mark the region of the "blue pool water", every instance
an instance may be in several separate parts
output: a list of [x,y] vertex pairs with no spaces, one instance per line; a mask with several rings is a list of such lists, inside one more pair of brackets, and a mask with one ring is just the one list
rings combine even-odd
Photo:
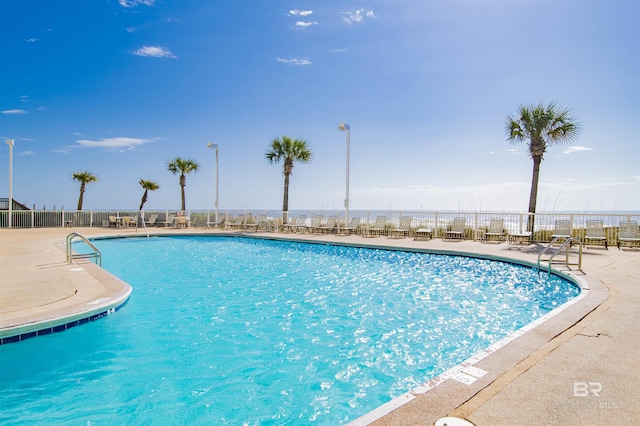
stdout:
[[103,267],[132,285],[134,291],[128,304],[112,316],[58,333],[0,347],[0,424],[223,424],[240,425],[312,424],[329,425],[345,423],[440,374],[578,295],[580,289],[564,279],[512,264],[464,257],[229,237],[162,237],[95,240],[103,255]]

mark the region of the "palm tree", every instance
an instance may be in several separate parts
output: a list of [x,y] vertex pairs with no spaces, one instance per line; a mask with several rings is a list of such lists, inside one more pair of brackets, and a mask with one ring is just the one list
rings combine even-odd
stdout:
[[574,140],[580,134],[580,125],[572,116],[570,110],[558,108],[554,102],[547,105],[540,103],[536,105],[526,105],[520,106],[518,115],[510,115],[505,119],[507,139],[512,144],[527,141],[530,155],[533,160],[533,171],[529,202],[529,214],[528,231],[533,232],[534,221],[533,217],[536,211],[537,196],[540,165],[547,148],[553,145],[568,143]]
[[181,198],[181,210],[186,210],[185,204],[185,192],[184,188],[186,184],[186,174],[197,171],[199,165],[195,160],[189,159],[184,159],[180,157],[176,157],[176,158],[169,162],[167,166],[169,171],[173,174],[180,174]]
[[148,198],[148,191],[153,191],[159,189],[160,187],[159,185],[152,181],[141,179],[140,179],[139,183],[144,190],[139,209],[141,211]]
[[269,164],[275,164],[283,162],[284,186],[283,211],[283,222],[287,223],[288,207],[289,177],[292,173],[294,162],[310,162],[312,154],[305,141],[301,139],[292,139],[286,136],[282,136],[282,138],[274,138],[265,156]]
[[82,210],[84,194],[87,183],[99,181],[97,177],[88,171],[77,171],[72,174],[72,178],[80,183],[80,191],[77,208],[78,211]]

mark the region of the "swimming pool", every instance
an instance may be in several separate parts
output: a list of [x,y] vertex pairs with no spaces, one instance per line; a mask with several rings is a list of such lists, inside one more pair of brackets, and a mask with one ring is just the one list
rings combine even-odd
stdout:
[[130,283],[134,290],[128,305],[113,316],[59,333],[0,347],[0,405],[0,423],[28,424],[42,422],[96,424],[117,421],[140,424],[192,423],[201,424],[344,424],[437,375],[576,296],[580,289],[566,280],[512,264],[465,257],[229,237],[164,237],[96,240],[95,244],[103,251],[103,267]]

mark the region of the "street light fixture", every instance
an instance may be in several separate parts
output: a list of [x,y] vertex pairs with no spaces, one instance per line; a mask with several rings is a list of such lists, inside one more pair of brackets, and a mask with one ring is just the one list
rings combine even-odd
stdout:
[[9,195],[8,218],[8,228],[12,228],[12,209],[13,205],[12,188],[12,161],[13,153],[14,139],[6,139],[5,142],[9,147]]
[[339,123],[338,129],[346,132],[346,188],[344,204],[345,208],[345,225],[348,225],[349,215],[349,166],[350,144],[350,125],[346,123]]
[[215,208],[215,223],[218,227],[218,212],[219,190],[219,149],[218,144],[212,143],[211,142],[207,144],[207,148],[215,149],[216,171],[216,183]]

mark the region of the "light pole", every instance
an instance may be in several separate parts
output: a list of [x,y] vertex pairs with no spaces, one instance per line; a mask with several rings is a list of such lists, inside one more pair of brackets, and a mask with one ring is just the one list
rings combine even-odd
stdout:
[[12,190],[12,161],[13,153],[14,139],[6,139],[5,141],[8,146],[9,144],[9,194],[8,217],[8,228],[12,228],[12,207],[13,203]]
[[219,190],[219,152],[218,144],[212,143],[211,142],[207,144],[207,148],[215,149],[216,171],[216,183],[215,208],[215,226],[218,226],[218,212]]
[[346,123],[339,123],[338,129],[346,132],[346,188],[344,204],[345,208],[345,226],[348,226],[349,214],[349,166],[350,144],[350,125]]

